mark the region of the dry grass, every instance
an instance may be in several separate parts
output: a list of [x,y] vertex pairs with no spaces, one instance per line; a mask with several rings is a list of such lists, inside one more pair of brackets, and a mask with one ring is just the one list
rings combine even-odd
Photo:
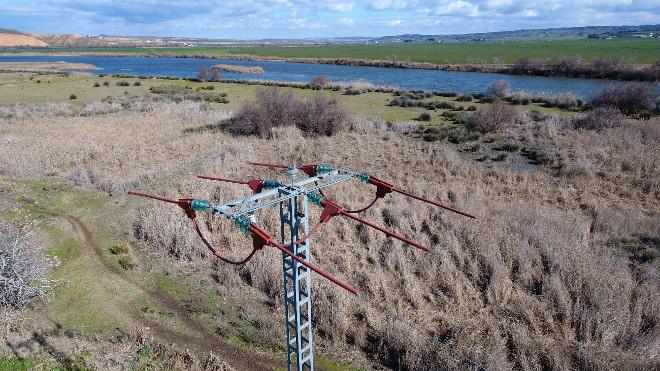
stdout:
[[246,66],[236,65],[218,64],[211,67],[211,69],[215,71],[228,72],[246,74],[260,74],[264,72],[263,68],[259,66]]
[[[626,252],[605,246],[610,238],[660,232],[659,150],[660,121],[626,121],[624,126],[598,131],[575,131],[567,118],[552,115],[539,122],[524,117],[496,136],[503,140],[516,141],[557,153],[561,166],[552,170],[515,171],[469,161],[449,145],[425,143],[398,135],[405,125],[388,126],[365,118],[355,120],[352,130],[329,137],[304,137],[299,130],[277,130],[272,140],[233,136],[224,132],[183,134],[183,129],[211,124],[230,114],[189,103],[169,103],[138,111],[49,117],[24,115],[0,126],[0,174],[14,178],[38,178],[55,176],[82,187],[95,187],[115,194],[137,188],[171,198],[198,197],[221,203],[249,194],[245,186],[197,180],[193,175],[201,174],[243,179],[283,179],[278,171],[247,165],[248,161],[288,164],[328,163],[351,170],[370,173],[405,190],[443,202],[625,268],[632,264]],[[462,262],[654,345],[660,348],[660,292],[658,283],[513,233],[496,225],[473,221],[395,194],[387,197],[361,216],[433,248],[434,254],[425,253],[341,217],[334,218],[312,241],[313,263],[353,286],[369,298],[413,322],[443,342],[492,369],[650,369],[660,367],[656,351],[454,263]],[[378,367],[413,369],[455,369],[468,367],[463,361],[369,305],[314,275],[313,313],[318,349]],[[281,256],[268,249],[241,269],[217,263],[198,240],[179,208],[142,199],[130,232],[141,244],[166,253],[182,274],[195,265],[196,273],[214,278],[223,297],[231,299],[254,295],[254,305],[248,319],[282,323]],[[225,220],[202,215],[200,224],[226,256],[239,257],[249,253],[251,242]],[[357,182],[328,189],[327,196],[350,209],[369,203],[372,197],[372,187]],[[258,213],[258,226],[274,234],[280,229],[275,209]],[[658,261],[637,266],[650,276],[660,277]],[[272,345],[278,332],[266,327],[262,337],[264,345]]]

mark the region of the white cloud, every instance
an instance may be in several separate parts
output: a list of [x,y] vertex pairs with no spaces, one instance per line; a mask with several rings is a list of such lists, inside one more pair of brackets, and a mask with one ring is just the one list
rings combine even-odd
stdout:
[[342,18],[335,22],[339,25],[344,26],[353,26],[355,23],[355,19],[351,18]]
[[478,13],[478,6],[462,0],[452,1],[447,4],[445,4],[435,7],[432,11],[434,15],[466,16],[476,16]]
[[396,10],[398,11],[406,9],[410,6],[409,2],[405,0],[362,0],[362,2],[368,9],[381,11],[386,10]]
[[[612,25],[660,23],[660,0],[574,0],[570,2],[563,0],[326,0],[224,0],[221,4],[214,0],[199,0],[193,3],[187,0],[43,0],[15,1],[0,0],[0,25],[4,28],[13,28],[29,32],[52,33],[127,34],[137,35],[218,37],[217,32],[233,32],[236,38],[273,37],[305,37],[309,35],[334,36],[339,32],[354,32],[353,36],[376,36],[401,33],[445,34],[469,32],[482,32],[534,28],[567,27],[583,25]],[[291,29],[297,30],[293,36]]]

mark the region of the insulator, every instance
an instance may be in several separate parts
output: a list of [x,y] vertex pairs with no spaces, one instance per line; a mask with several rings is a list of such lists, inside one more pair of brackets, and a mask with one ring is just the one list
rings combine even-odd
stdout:
[[286,177],[293,182],[294,181],[297,179],[299,173],[299,169],[292,165],[285,170]]
[[325,197],[315,193],[311,193],[307,195],[307,197],[309,202],[319,207],[322,207],[321,201],[322,203],[322,201]]
[[236,218],[234,222],[234,225],[240,230],[247,235],[249,235],[252,233],[249,229],[249,228],[251,224],[250,220],[247,217],[243,216],[239,216],[241,217]]
[[191,208],[196,211],[208,211],[211,209],[212,205],[208,200],[199,199],[195,199],[191,201]]
[[327,173],[333,170],[332,166],[327,164],[319,164],[321,165],[317,165],[316,169],[317,173]]
[[264,180],[262,184],[262,188],[267,189],[276,188],[280,186],[281,184],[276,180]]
[[364,173],[360,175],[361,181],[366,182],[364,183],[369,183],[369,178],[370,180],[371,175],[367,173]]

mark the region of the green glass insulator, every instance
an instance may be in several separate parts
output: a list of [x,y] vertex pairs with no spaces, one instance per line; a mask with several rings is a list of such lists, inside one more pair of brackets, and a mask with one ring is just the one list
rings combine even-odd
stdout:
[[333,168],[330,165],[326,164],[320,164],[322,165],[317,165],[316,169],[317,173],[326,173],[332,171]]
[[252,233],[249,229],[251,224],[250,220],[244,216],[239,216],[241,217],[236,218],[234,222],[234,225],[240,230],[244,233],[248,235]]
[[276,188],[280,186],[280,184],[278,181],[274,180],[264,180],[262,184],[262,187],[267,189],[270,188]]
[[211,209],[212,205],[208,200],[197,199],[193,199],[191,203],[191,208],[196,211],[208,211]]
[[324,197],[319,195],[315,193],[311,193],[307,195],[309,202],[319,207],[323,207],[321,203],[324,198]]

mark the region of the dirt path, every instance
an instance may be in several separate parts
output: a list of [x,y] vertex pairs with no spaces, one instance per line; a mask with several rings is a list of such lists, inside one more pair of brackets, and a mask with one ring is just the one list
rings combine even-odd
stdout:
[[192,330],[197,336],[193,336],[182,334],[149,317],[138,308],[134,307],[125,311],[134,321],[148,327],[155,338],[164,343],[175,343],[180,346],[187,348],[199,355],[206,355],[211,351],[232,367],[239,370],[271,370],[277,367],[285,367],[284,360],[263,352],[249,350],[228,343],[213,332],[210,328],[197,318],[191,315],[184,306],[163,290],[150,288],[138,281],[126,271],[113,264],[104,256],[102,247],[94,241],[93,235],[89,228],[83,221],[76,217],[68,214],[50,214],[53,216],[60,217],[67,221],[73,229],[74,237],[82,248],[84,254],[101,264],[103,270],[117,280],[123,281],[128,285],[138,288],[146,296],[181,320],[185,328]]

